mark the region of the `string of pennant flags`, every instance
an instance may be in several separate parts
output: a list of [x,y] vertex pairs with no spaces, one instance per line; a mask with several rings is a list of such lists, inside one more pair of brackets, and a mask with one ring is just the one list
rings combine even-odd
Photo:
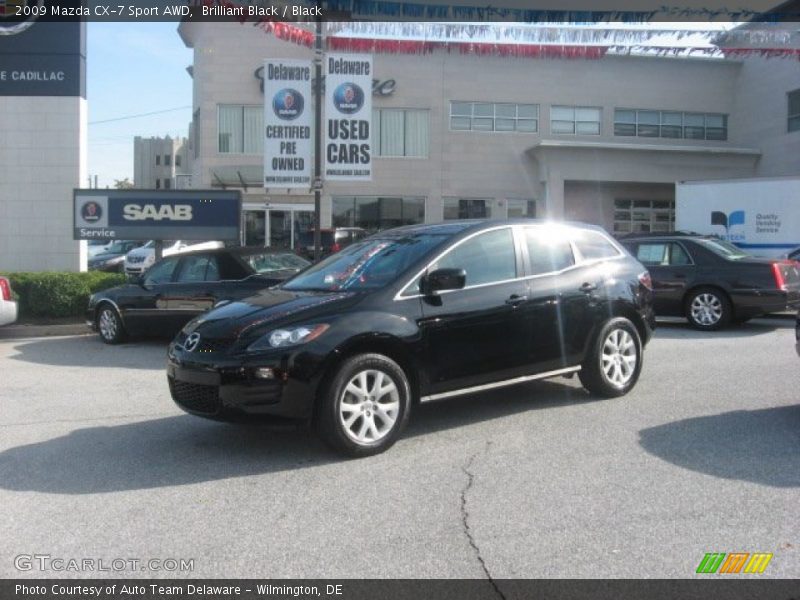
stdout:
[[[509,23],[456,23],[348,21],[344,22],[325,22],[327,48],[333,50],[358,52],[404,54],[429,54],[436,51],[456,52],[466,54],[540,58],[599,58],[608,54],[697,55],[736,57],[759,56],[766,58],[800,58],[800,36],[795,28],[780,27],[773,23],[762,23],[724,31],[719,28],[684,28],[655,25],[651,27],[610,25],[605,27],[595,22],[571,22],[558,25]],[[282,40],[313,48],[315,37],[313,24],[257,19],[252,22],[264,31]],[[203,4],[233,8],[243,6],[231,0],[203,0]],[[662,43],[664,36],[683,44],[667,45]],[[352,7],[363,0],[346,0]],[[249,20],[247,16],[236,17],[242,24]],[[695,45],[703,41],[708,45]]]

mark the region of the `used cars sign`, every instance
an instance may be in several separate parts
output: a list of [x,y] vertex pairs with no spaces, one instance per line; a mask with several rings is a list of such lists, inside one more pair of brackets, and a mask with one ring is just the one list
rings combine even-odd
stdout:
[[169,239],[194,240],[238,240],[240,233],[241,198],[239,191],[214,191],[192,190],[163,191],[76,189],[74,193],[74,239],[116,238],[130,240]]

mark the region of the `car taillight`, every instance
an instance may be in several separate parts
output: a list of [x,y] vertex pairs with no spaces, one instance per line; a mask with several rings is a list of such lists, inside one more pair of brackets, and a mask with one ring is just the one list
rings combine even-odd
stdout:
[[341,250],[341,245],[338,243],[334,243],[331,247],[331,252],[334,253],[335,253]]
[[644,271],[646,272],[641,273],[638,278],[641,284],[649,290],[652,291],[653,287],[652,286],[652,280],[650,275],[648,271]]
[[10,285],[8,279],[0,277],[0,296],[3,300],[7,301],[11,301],[11,294]]
[[777,288],[784,291],[786,290],[786,285],[783,273],[780,266],[780,263],[774,262],[772,264],[775,281]]

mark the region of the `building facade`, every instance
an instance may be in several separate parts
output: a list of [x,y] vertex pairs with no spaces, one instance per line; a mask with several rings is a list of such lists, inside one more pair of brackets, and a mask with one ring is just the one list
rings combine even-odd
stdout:
[[134,139],[134,187],[141,189],[182,189],[189,187],[186,183],[186,178],[191,176],[191,156],[186,138],[156,137],[144,138],[137,135]]
[[[435,52],[427,55],[379,54],[374,55],[373,126],[373,179],[368,182],[324,182],[321,226],[357,226],[375,230],[411,223],[475,217],[500,218],[519,216],[567,218],[599,224],[612,232],[671,230],[674,225],[674,187],[676,181],[794,175],[800,172],[800,119],[790,111],[800,112],[800,61],[756,58],[741,60],[608,55],[599,59],[545,59],[495,57]],[[243,244],[293,245],[299,231],[312,227],[313,194],[306,191],[263,189],[263,99],[258,71],[266,57],[312,59],[311,50],[278,39],[247,23],[182,23],[178,30],[187,46],[194,49],[193,80],[192,179],[194,187],[239,188],[243,191]]]

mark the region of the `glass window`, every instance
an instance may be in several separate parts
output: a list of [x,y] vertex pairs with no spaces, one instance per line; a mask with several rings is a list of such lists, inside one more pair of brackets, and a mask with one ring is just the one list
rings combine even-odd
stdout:
[[[298,271],[307,267],[310,263],[304,259],[292,253],[265,253],[263,254],[250,254],[242,257],[256,272],[261,274],[279,271]],[[310,241],[313,246],[313,232],[311,232]]]
[[511,228],[504,228],[498,230],[481,233],[461,244],[430,267],[429,272],[441,268],[459,268],[466,270],[466,287],[512,279],[516,278],[516,255]]
[[443,216],[444,220],[466,219],[482,219],[491,218],[492,214],[491,206],[492,200],[488,199],[450,198],[443,198]]
[[427,157],[429,149],[429,110],[393,109],[375,109],[373,113],[373,141],[375,155],[383,157]]
[[171,166],[171,156],[170,154],[166,154],[165,156],[164,154],[164,165],[167,166]]
[[614,206],[614,234],[649,232],[669,232],[674,230],[675,210],[674,200],[649,200],[615,199]]
[[161,155],[157,154],[155,156],[155,162],[156,166],[159,166],[161,163]]
[[571,246],[566,236],[543,228],[526,228],[525,233],[531,271],[531,275],[536,275],[559,271],[574,265],[574,258]]
[[461,102],[451,101],[450,124],[451,130],[462,130],[508,132],[538,132],[538,105],[530,104],[471,102]]
[[522,217],[531,218],[536,218],[536,204],[534,200],[522,199],[507,199],[507,218],[518,218]]
[[670,243],[670,265],[675,266],[683,266],[692,264],[692,261],[687,252],[683,247],[683,246],[677,243]]
[[637,259],[645,266],[659,266],[668,264],[668,244],[663,242],[657,243],[640,243],[637,250],[636,255]]
[[263,153],[263,107],[259,106],[227,105],[218,105],[218,153],[259,154]]
[[605,236],[598,232],[584,230],[576,232],[574,240],[576,246],[583,258],[587,260],[610,258],[616,257],[620,254],[618,250]]
[[601,108],[591,107],[551,106],[551,132],[561,134],[600,135]]
[[164,179],[164,189],[171,189],[171,179]]
[[175,165],[176,167],[180,167],[181,165],[181,155],[177,154],[175,156]]
[[332,202],[332,223],[334,227],[361,227],[371,233],[400,226],[421,223],[425,221],[425,199],[421,197],[382,197],[362,196],[360,197],[333,197]]
[[791,132],[800,130],[800,89],[797,89],[788,93],[788,131]]
[[219,281],[219,271],[216,259],[212,257],[200,255],[184,257],[177,279],[178,283],[186,283],[208,281]]
[[180,258],[167,258],[160,261],[153,265],[146,273],[144,281],[145,285],[150,285],[171,282],[174,272]]
[[628,109],[615,109],[614,120],[614,135],[621,136],[657,137],[678,139],[682,138],[714,140],[727,140],[727,115],[714,113],[686,113],[673,111],[640,110]]
[[289,290],[321,290],[326,291],[376,289],[394,281],[429,252],[448,240],[449,236],[427,233],[381,238],[372,238],[354,243],[337,253],[312,266],[286,283],[283,288]]

